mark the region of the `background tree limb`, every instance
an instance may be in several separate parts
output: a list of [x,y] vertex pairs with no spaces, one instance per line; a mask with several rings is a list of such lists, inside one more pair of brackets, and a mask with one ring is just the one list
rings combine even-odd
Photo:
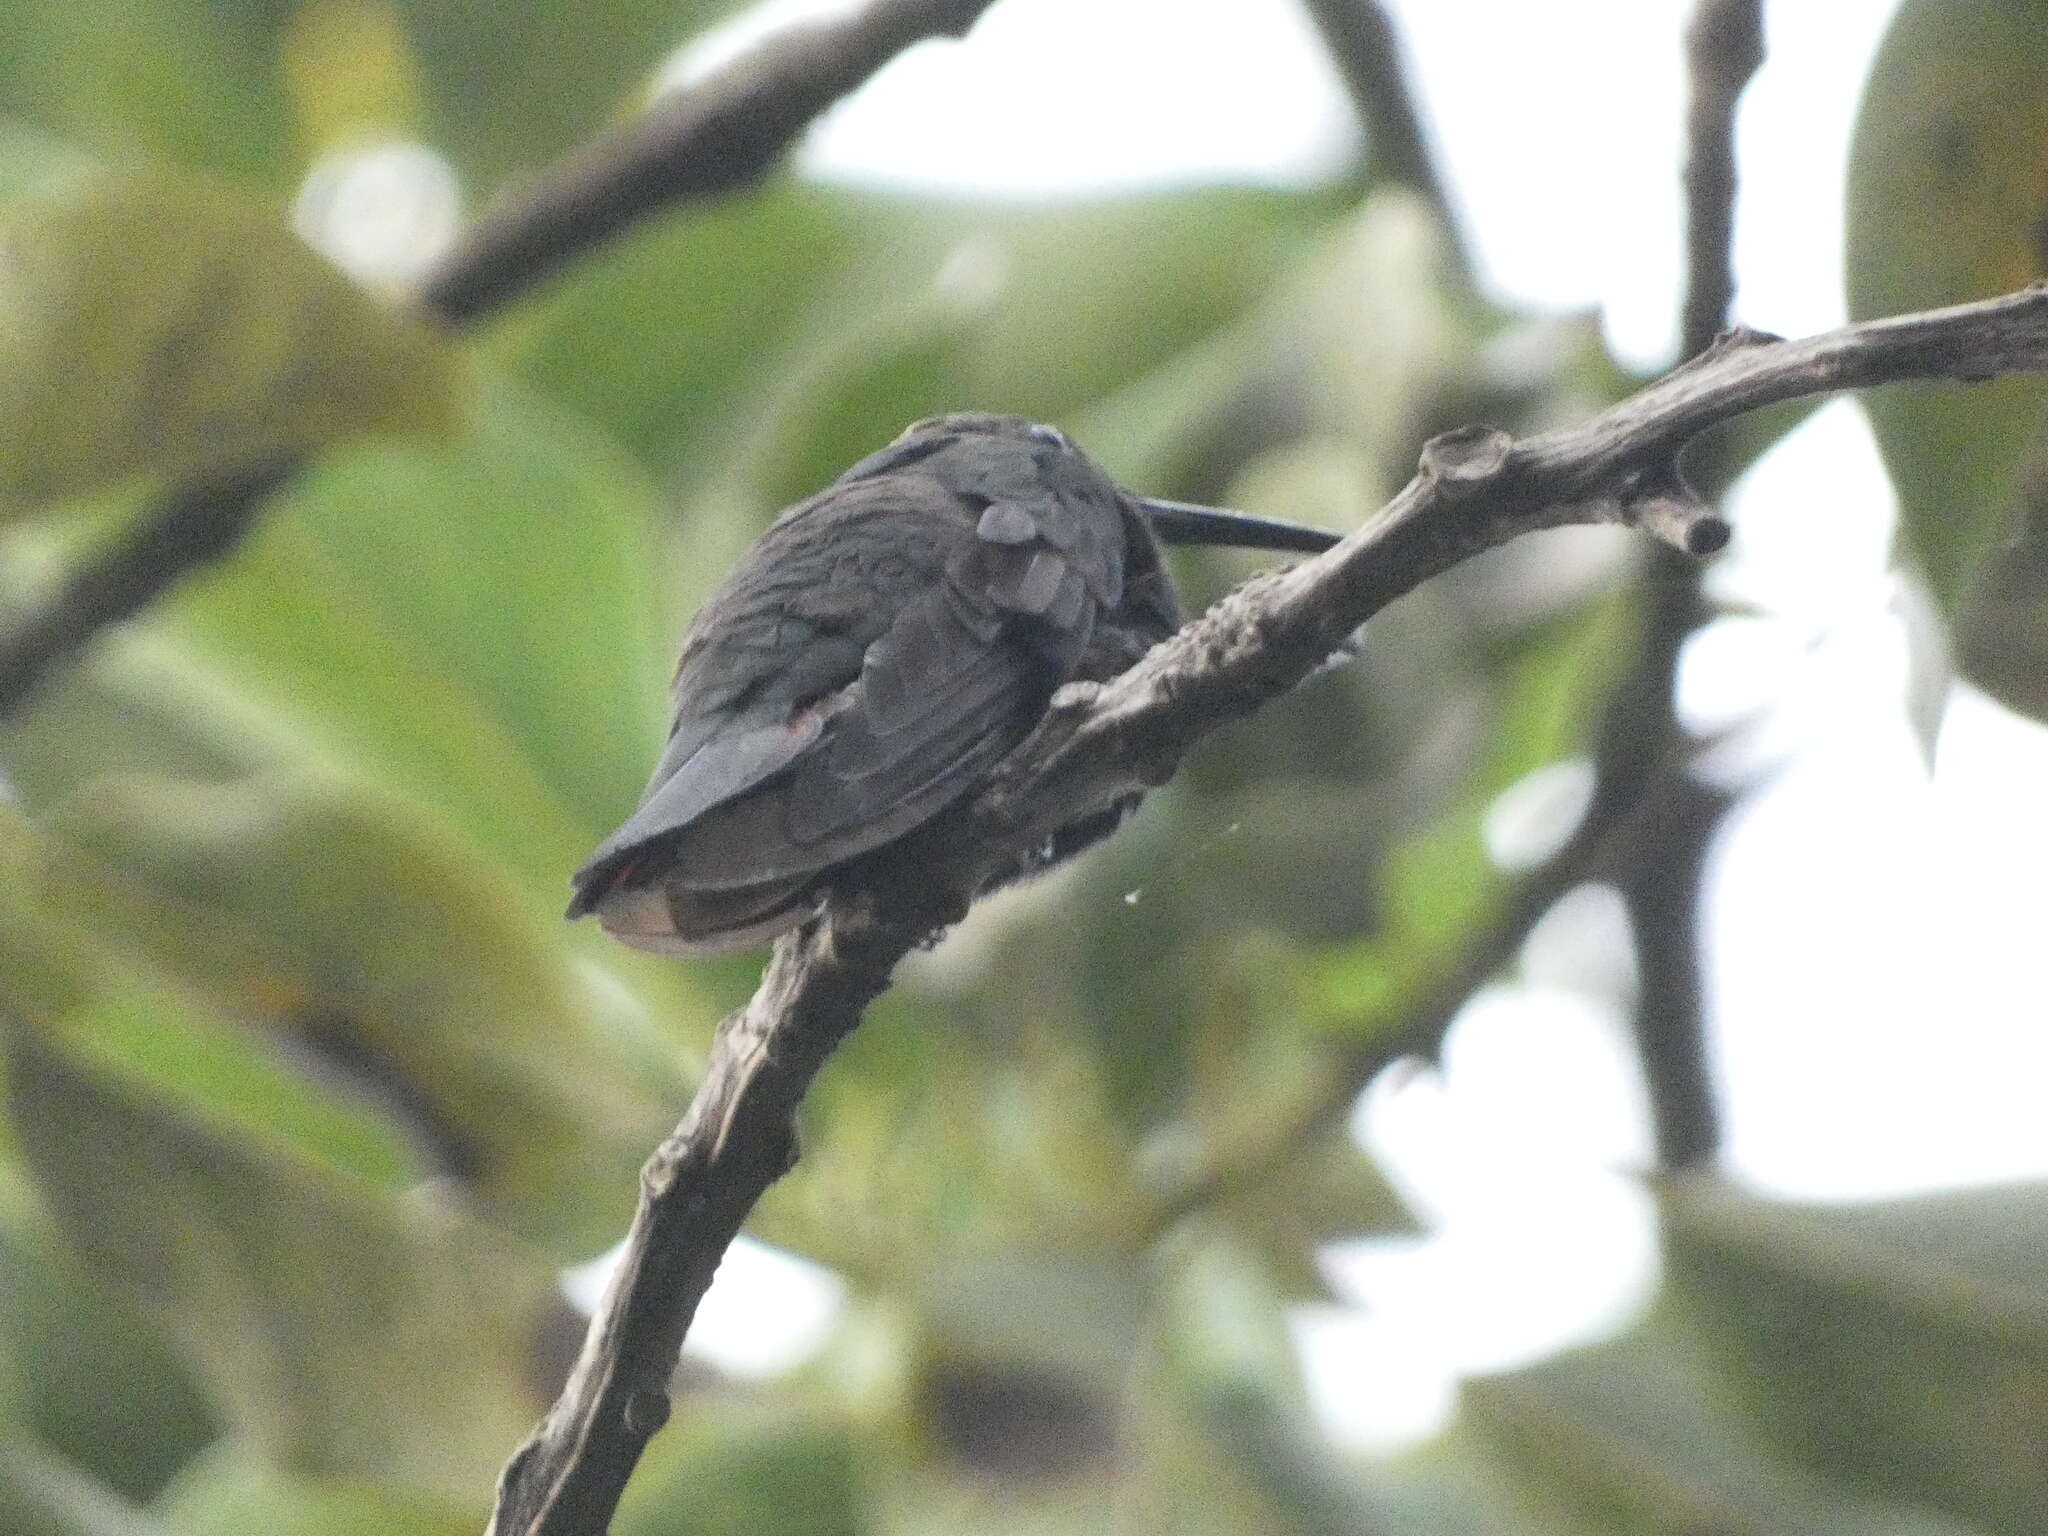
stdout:
[[634,222],[679,202],[701,200],[742,187],[762,177],[818,116],[910,46],[933,36],[963,36],[994,0],[878,0],[845,20],[791,27],[690,88],[667,95],[639,118],[577,149],[489,208],[421,285],[420,300],[431,310],[459,324],[495,309]]
[[[1736,795],[1688,769],[1668,776],[1660,805],[1635,819],[1634,840],[1617,875],[1637,957],[1638,992],[1634,1022],[1659,1167],[1675,1169],[1711,1162],[1722,1136],[1708,1049],[1703,966],[1703,873],[1709,849]],[[1687,33],[1690,98],[1686,168],[1688,272],[1682,312],[1681,356],[1695,356],[1728,322],[1734,291],[1732,248],[1737,178],[1734,138],[1738,101],[1764,58],[1762,0],[1700,0]],[[1619,780],[1637,756],[1697,755],[1677,716],[1675,694],[1679,660],[1687,638],[1713,616],[1697,565],[1652,548],[1643,569],[1641,622],[1635,671],[1617,694],[1601,747],[1601,781]],[[1716,485],[1726,476],[1712,463],[1691,466],[1701,482]]]
[[[1710,1158],[1720,1135],[1706,1055],[1700,963],[1699,883],[1707,848],[1733,797],[1689,771],[1696,746],[1675,717],[1674,690],[1682,643],[1708,615],[1695,551],[1658,540],[1646,548],[1637,581],[1640,616],[1632,664],[1613,692],[1597,732],[1593,798],[1566,843],[1511,884],[1493,919],[1461,954],[1411,989],[1412,1001],[1398,1019],[1358,1021],[1354,1043],[1334,1048],[1295,1101],[1245,1144],[1210,1158],[1163,1195],[1154,1217],[1160,1226],[1266,1175],[1299,1147],[1339,1124],[1374,1077],[1403,1057],[1433,1057],[1467,1001],[1514,960],[1531,931],[1556,902],[1582,883],[1605,878],[1621,888],[1638,958],[1636,1030],[1659,1166],[1678,1168]],[[1724,326],[1733,293],[1734,129],[1737,101],[1762,61],[1761,0],[1702,0],[1686,35],[1692,88],[1687,121],[1688,273],[1682,312],[1681,357],[1702,352]],[[1423,191],[1446,222],[1450,218],[1399,61],[1398,38],[1378,0],[1306,0],[1349,86],[1372,146],[1389,157],[1374,164],[1379,173]],[[1719,486],[1718,466],[1694,464],[1691,473]],[[1699,524],[1709,543],[1725,535],[1718,519]]]
[[847,874],[818,918],[780,941],[754,1000],[721,1023],[707,1073],[684,1120],[648,1163],[626,1254],[560,1399],[505,1470],[491,1527],[494,1536],[593,1536],[602,1531],[647,1438],[665,1421],[675,1355],[724,1251],[751,1207],[794,1159],[794,1113],[815,1074],[911,948],[960,915],[988,877],[1072,819],[1167,778],[1197,740],[1297,685],[1379,610],[1457,562],[1534,530],[1588,521],[1633,524],[1684,549],[1717,548],[1727,530],[1709,506],[1684,495],[1673,466],[1684,445],[1714,425],[1779,401],[1905,379],[1982,380],[2008,373],[2048,371],[2048,285],[2003,298],[1844,328],[1798,342],[1730,331],[1704,354],[1581,425],[1517,441],[1492,428],[1468,428],[1431,440],[1417,476],[1378,514],[1326,555],[1245,582],[1115,680],[1062,688],[1041,726],[967,802]]
[[1380,0],[1303,0],[1343,81],[1366,137],[1367,161],[1373,176],[1408,187],[1420,194],[1441,223],[1461,271],[1475,280],[1472,258],[1446,184],[1434,157],[1403,59],[1399,33]]
[[[824,110],[857,88],[900,52],[925,38],[964,35],[994,0],[876,0],[847,18],[789,29],[659,104],[639,120],[602,136],[510,190],[425,278],[416,301],[441,319],[458,326],[487,316],[635,222],[671,207],[737,189],[764,174]],[[270,496],[296,476],[304,463],[288,459],[175,489],[102,550],[88,557],[52,599],[0,637],[0,719],[18,711],[51,669],[80,652],[103,630],[138,615],[192,571],[231,552],[254,526]]]

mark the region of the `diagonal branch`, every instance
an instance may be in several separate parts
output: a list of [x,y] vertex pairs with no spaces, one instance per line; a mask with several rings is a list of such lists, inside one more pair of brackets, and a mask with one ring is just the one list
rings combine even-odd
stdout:
[[[602,136],[516,187],[483,217],[426,279],[416,297],[423,308],[452,324],[463,325],[494,312],[628,226],[667,208],[734,190],[762,176],[823,111],[860,86],[901,51],[926,38],[964,35],[994,0],[876,0],[841,20],[790,28],[649,111],[643,118]],[[20,709],[52,668],[81,651],[103,630],[136,616],[194,570],[230,554],[256,524],[270,496],[290,481],[302,465],[291,463],[244,469],[169,492],[160,504],[78,570],[52,602],[0,637],[0,720]]]
[[1161,1192],[1148,1215],[1148,1229],[1156,1236],[1190,1213],[1257,1187],[1304,1149],[1342,1126],[1363,1092],[1382,1071],[1405,1058],[1434,1058],[1467,1002],[1512,962],[1542,917],[1574,888],[1609,874],[1645,819],[1658,813],[1682,775],[1677,764],[1667,764],[1626,796],[1593,805],[1561,847],[1507,886],[1492,917],[1438,971],[1415,979],[1396,997],[1368,1015],[1343,1021],[1329,1031],[1336,1042],[1295,1097],[1239,1144],[1218,1150]]
[[981,883],[1063,825],[1167,777],[1200,738],[1296,686],[1373,614],[1453,564],[1529,531],[1572,523],[1623,521],[1692,548],[1718,521],[1704,505],[1674,498],[1672,464],[1692,437],[1735,416],[1787,399],[1908,379],[1982,380],[2008,373],[2048,371],[2048,285],[1989,301],[1855,326],[1796,342],[1732,331],[1703,355],[1581,425],[1517,441],[1493,429],[1469,428],[1432,441],[1417,476],[1379,514],[1329,552],[1286,571],[1253,577],[1113,681],[1063,688],[1039,728],[966,803],[857,869],[810,925],[781,939],[755,999],[721,1024],[708,1072],[684,1121],[648,1162],[627,1253],[560,1399],[505,1470],[492,1536],[598,1536],[645,1442],[665,1419],[676,1352],[725,1248],[757,1199],[789,1165],[795,1147],[793,1114],[813,1078],[909,949],[963,913]]
[[496,308],[634,222],[677,202],[717,196],[759,180],[812,122],[911,45],[931,36],[963,37],[994,0],[877,0],[846,20],[791,27],[695,86],[661,100],[643,116],[581,147],[488,210],[422,284],[421,299],[432,310],[459,324]]
[[1369,170],[1374,176],[1413,189],[1430,206],[1456,251],[1461,270],[1470,275],[1473,265],[1447,188],[1430,148],[1422,116],[1405,67],[1400,37],[1381,0],[1303,0],[1341,77],[1365,133]]
[[220,559],[237,547],[253,526],[268,498],[295,476],[304,465],[299,458],[289,458],[175,490],[104,550],[72,571],[56,596],[26,615],[0,639],[0,720],[20,707],[52,667],[85,648],[105,628],[139,613],[183,573]]
[[[1680,647],[1705,614],[1698,562],[1728,537],[1724,521],[1700,511],[1698,496],[1674,476],[1659,496],[1645,499],[1638,520],[1659,534],[1639,579],[1643,608],[1634,663],[1607,704],[1598,735],[1594,799],[1565,845],[1509,884],[1492,919],[1441,967],[1340,1030],[1308,1084],[1241,1143],[1218,1151],[1161,1193],[1151,1216],[1155,1229],[1258,1181],[1342,1122],[1372,1079],[1398,1059],[1435,1056],[1466,1001],[1511,963],[1544,913],[1577,885],[1605,877],[1621,884],[1643,962],[1637,1026],[1662,1166],[1682,1166],[1710,1155],[1719,1138],[1702,1030],[1697,905],[1704,854],[1728,802],[1724,793],[1688,771],[1693,747],[1673,713],[1672,690]],[[1731,254],[1735,185],[1733,138],[1736,104],[1762,59],[1761,0],[1702,0],[1687,36],[1692,76],[1687,167],[1689,258],[1682,356],[1701,352],[1725,324],[1733,289]],[[1374,103],[1390,101],[1412,123],[1391,22],[1376,0],[1307,0],[1373,133]],[[1394,158],[1380,170],[1441,200],[1425,158],[1419,175],[1403,172],[1404,156],[1423,154],[1419,136],[1387,131]]]

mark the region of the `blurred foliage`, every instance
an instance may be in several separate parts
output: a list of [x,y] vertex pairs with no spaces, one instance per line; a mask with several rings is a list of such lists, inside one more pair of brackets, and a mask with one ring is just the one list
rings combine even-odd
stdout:
[[29,509],[145,476],[172,481],[273,458],[369,432],[452,432],[459,410],[459,367],[453,352],[422,323],[394,314],[356,289],[295,239],[267,200],[175,174],[86,175],[62,192],[16,197],[0,212],[0,244],[7,254],[7,323],[0,333],[0,513]]
[[[771,514],[919,415],[966,404],[1060,420],[1130,484],[1345,527],[1401,483],[1428,434],[1476,418],[1527,431],[1583,416],[1630,386],[1589,321],[1512,315],[1478,298],[1425,207],[1395,190],[1206,187],[1016,206],[885,194],[790,180],[645,225],[461,346],[330,270],[289,235],[285,203],[323,157],[402,139],[446,157],[471,208],[644,100],[670,49],[733,7],[718,0],[478,7],[419,0],[23,0],[0,9],[0,616],[12,616],[181,476],[320,448],[237,555],[101,645],[0,733],[0,1076],[0,1530],[32,1536],[428,1536],[478,1528],[494,1471],[566,1369],[558,1272],[623,1231],[639,1161],[681,1108],[714,1018],[752,987],[752,961],[659,965],[557,921],[566,873],[631,803],[662,732],[662,682],[681,620]],[[1503,789],[1587,753],[1629,627],[1616,538],[1579,529],[1527,540],[1452,572],[1377,620],[1358,656],[1214,743],[1115,840],[1074,867],[989,902],[878,1004],[805,1107],[805,1161],[765,1202],[753,1230],[842,1274],[849,1298],[815,1360],[755,1386],[692,1372],[617,1521],[620,1534],[1029,1532],[2021,1532],[2040,1507],[2039,1191],[1849,1213],[1780,1209],[1701,1187],[1666,1196],[1673,1283],[1649,1319],[1614,1343],[1471,1388],[1455,1429],[1394,1467],[1338,1455],[1309,1414],[1288,1309],[1325,1293],[1319,1250],[1412,1221],[1350,1134],[1326,1125],[1276,1147],[1270,1134],[1418,1006],[1497,911],[1507,883],[1481,832]],[[1856,302],[1867,313],[2008,287],[2033,270],[2044,116],[2039,5],[1908,1],[1869,92],[1852,190]],[[1971,674],[2023,702],[2047,687],[2036,538],[2010,539],[2039,411],[2027,386],[1876,404],[1906,508],[1905,543],[1959,629]],[[1179,563],[1192,602],[1257,563],[1212,551]],[[1745,459],[1797,416],[1745,428]]]

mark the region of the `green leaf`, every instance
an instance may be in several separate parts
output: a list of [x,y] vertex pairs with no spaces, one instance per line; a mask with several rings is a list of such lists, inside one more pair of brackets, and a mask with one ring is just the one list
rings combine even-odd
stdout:
[[0,1427],[0,1527],[13,1536],[170,1536],[170,1530],[32,1437]]
[[649,491],[629,464],[577,420],[512,388],[489,387],[473,429],[448,447],[392,446],[336,455],[290,491],[226,572],[177,596],[139,645],[196,695],[192,706],[224,714],[289,758],[317,757],[424,798],[553,900],[565,898],[567,875],[632,806],[661,740],[665,647],[657,591],[662,569],[648,518]]
[[240,777],[275,759],[214,710],[199,710],[164,684],[163,667],[136,666],[133,648],[116,642],[89,653],[75,668],[60,669],[0,733],[0,770],[20,804],[35,812],[60,800],[100,773],[147,772],[172,777],[212,780]]
[[441,0],[396,0],[422,71],[435,141],[486,190],[512,172],[533,169],[601,130],[651,78],[668,53],[703,26],[737,7],[740,0],[598,0],[571,8],[541,0],[511,0],[488,6],[454,4]]
[[1017,1250],[1055,1239],[1094,1255],[1129,1251],[1138,1210],[1125,1141],[1108,1122],[1085,1063],[1050,1040],[1013,1061],[996,1058],[973,1036],[921,1012],[901,990],[881,1000],[806,1100],[804,1161],[769,1195],[756,1226],[762,1236],[889,1287],[924,1286],[930,1277],[991,1250]]
[[1256,1261],[1212,1228],[1183,1227],[1164,1256],[1169,1268],[1155,1330],[1156,1355],[1133,1399],[1133,1429],[1148,1458],[1144,1486],[1149,1527],[1192,1533],[1250,1531],[1318,1536],[1373,1528],[1362,1493],[1343,1471],[1310,1418],[1277,1293]]
[[[287,1139],[298,1153],[397,1193],[432,1173],[431,1163],[411,1142],[409,1130],[371,1102],[362,1084],[309,1077],[305,1059],[295,1064],[277,1049],[277,1040],[187,1004],[183,990],[146,973],[131,975],[116,955],[125,944],[141,946],[133,935],[101,934],[108,944],[91,949],[101,984],[92,1000],[62,1016],[67,1036],[96,1059],[117,1065],[171,1100],[191,1105],[222,1123]],[[246,971],[239,980],[254,993],[263,983]],[[274,987],[263,1000],[275,1005],[282,992]],[[232,952],[233,943],[217,932],[211,935]]]
[[789,1401],[751,1405],[716,1395],[684,1400],[674,1421],[657,1437],[628,1487],[611,1530],[614,1536],[858,1536],[873,1528],[866,1507],[864,1468],[847,1424]]
[[154,1094],[84,1061],[49,1033],[16,1024],[7,1036],[8,1104],[18,1136],[54,1217],[85,1264],[146,1306],[182,1347],[236,1427],[277,1462],[316,1474],[380,1478],[471,1496],[485,1486],[537,1407],[528,1386],[528,1334],[553,1288],[545,1270],[452,1212],[394,1198],[301,1161],[281,1146],[227,1133],[169,1110]]
[[1160,493],[1223,500],[1271,514],[1346,528],[1377,506],[1411,473],[1421,440],[1463,412],[1518,423],[1535,396],[1539,408],[1613,371],[1595,336],[1573,337],[1538,360],[1522,339],[1520,369],[1507,369],[1480,350],[1506,317],[1475,301],[1431,212],[1406,189],[1385,188],[1342,218],[1329,205],[1283,249],[1285,259],[1251,292],[1242,313],[1218,316],[1215,330],[1185,337],[1184,349],[1135,380],[1125,380],[1080,422],[1086,441],[1131,482]]
[[1107,1395],[1115,1394],[1142,1339],[1155,1283],[1142,1254],[1112,1251],[1061,1251],[1024,1246],[926,1254],[914,1293],[926,1349],[934,1361],[957,1375],[989,1366],[1038,1373]]
[[[614,432],[650,465],[700,487],[755,458],[763,428],[798,406],[864,454],[927,408],[929,379],[950,384],[949,409],[972,405],[1059,420],[1165,364],[1251,307],[1319,228],[1329,206],[1310,196],[1208,189],[1034,207],[911,199],[782,182],[694,217],[662,225],[601,252],[492,340],[500,358]],[[950,311],[962,321],[940,369],[927,363],[906,393],[888,370],[861,386],[845,425],[819,420],[818,358],[850,355],[882,338],[914,343],[922,325]]]
[[265,780],[220,787],[108,779],[67,810],[55,829],[71,850],[49,870],[50,908],[236,1017],[248,1018],[337,1061],[387,1095],[430,1138],[449,1171],[465,1179],[488,1212],[567,1259],[585,1256],[622,1227],[637,1166],[669,1118],[605,1033],[614,1023],[500,873],[399,805],[354,791]]
[[[219,1432],[218,1419],[160,1332],[143,1319],[129,1302],[81,1267],[52,1254],[34,1232],[8,1224],[0,1229],[0,1356],[16,1360],[13,1396],[19,1424],[50,1449],[105,1483],[109,1494],[146,1502]],[[5,1457],[8,1430],[0,1424],[0,1457]],[[16,1525],[0,1518],[0,1529],[15,1531]]]
[[1342,203],[1323,195],[1208,187],[1031,205],[926,202],[913,223],[901,202],[877,198],[854,205],[874,260],[895,264],[907,235],[932,252],[931,265],[917,276],[987,289],[988,319],[963,367],[964,402],[1055,421],[1154,371],[1250,310],[1312,245]]
[[811,495],[853,463],[895,438],[908,423],[945,412],[961,399],[973,398],[959,381],[958,359],[978,317],[968,310],[937,304],[890,319],[882,328],[844,338],[808,365],[790,386],[789,396],[775,413],[748,477],[748,489],[763,506],[783,506]]
[[1276,1166],[1266,1169],[1215,1203],[1214,1210],[1258,1255],[1288,1299],[1329,1299],[1319,1260],[1321,1249],[1331,1243],[1417,1230],[1413,1215],[1346,1125],[1320,1136],[1311,1137]]
[[1715,1375],[1711,1356],[1675,1309],[1666,1304],[1615,1340],[1568,1353],[1520,1372],[1471,1380],[1461,1392],[1459,1433],[1485,1450],[1494,1476],[1509,1479],[1535,1512],[1580,1536],[1664,1536],[1671,1532],[1713,1532],[1720,1536],[1773,1536],[1794,1530],[1806,1536],[1970,1536],[1969,1528],[1926,1511],[1887,1501],[1859,1485],[1827,1481],[1778,1460]]
[[[285,0],[290,20],[278,39],[279,65],[296,108],[303,143],[315,153],[344,153],[371,144],[420,139],[422,132],[422,81],[395,0]],[[273,0],[215,0],[220,4],[260,10]]]
[[2019,492],[2019,524],[1985,562],[1965,608],[1955,623],[1954,653],[1964,676],[2008,707],[2039,721],[2048,722],[2048,483],[2042,480],[2043,459],[2038,454],[2026,472]]
[[226,186],[163,173],[125,173],[87,179],[61,195],[14,199],[0,209],[0,436],[0,508],[22,509],[120,484],[139,476],[181,480],[274,459],[360,434],[447,433],[457,422],[462,371],[456,353],[422,321],[392,312],[356,288],[297,241],[274,206]]
[[[1876,61],[1858,122],[1851,158],[1848,227],[1848,286],[1852,316],[1862,319],[1987,297],[2021,287],[2041,273],[2040,232],[2048,212],[2048,4],[2041,0],[1907,0],[1895,18]],[[2039,713],[2048,685],[2048,660],[2039,640],[2048,580],[2038,550],[2001,548],[2014,530],[2024,473],[2040,454],[2048,384],[2015,376],[1963,390],[1947,385],[1894,386],[1863,397],[1899,498],[1902,537],[1941,608],[1961,629],[1962,670],[2009,700]],[[1977,605],[1987,582],[1994,590],[1988,603]]]
[[447,449],[376,448],[349,456],[310,478],[291,503],[324,554],[353,586],[370,595],[401,636],[474,694],[585,831],[606,832],[635,801],[660,742],[669,655],[660,581],[663,567],[649,517],[650,492],[633,466],[604,438],[577,419],[515,388],[494,384],[487,389],[472,437]]
[[48,852],[35,828],[13,807],[0,803],[0,941],[0,996],[8,1009],[34,1020],[50,1020],[78,1007],[93,997],[99,987],[92,953],[76,936],[62,931],[40,911]]
[[1418,440],[1445,397],[1471,378],[1486,316],[1474,305],[1439,221],[1422,198],[1403,187],[1380,189],[1303,264],[1279,306],[1285,330],[1309,356],[1303,404],[1317,428],[1352,445],[1373,480],[1405,478]]
[[[231,1124],[288,1138],[297,1149],[346,1172],[399,1191],[417,1182],[426,1172],[398,1126],[367,1104],[362,1089],[314,1079],[279,1056],[274,1041],[191,1004],[192,976],[173,989],[122,952],[147,950],[149,940],[123,919],[140,905],[137,891],[109,883],[109,872],[0,808],[0,843],[13,901],[0,901],[0,1005],[34,1025],[65,1028],[69,1038],[102,1060],[111,1061],[170,1096]],[[242,950],[217,929],[194,938],[199,976],[234,974],[222,989],[256,1013],[287,1006],[286,987],[262,982],[252,970],[231,970]]]
[[1536,1509],[1531,1498],[1513,1485],[1492,1448],[1479,1442],[1466,1421],[1460,1420],[1419,1448],[1373,1468],[1369,1478],[1378,1524],[1372,1529],[1387,1536],[1594,1536],[1581,1510],[1547,1514]]
[[1509,883],[1485,849],[1484,821],[1499,794],[1535,770],[1561,760],[1588,737],[1623,652],[1616,639],[1628,611],[1617,601],[1597,603],[1557,630],[1547,645],[1531,647],[1501,681],[1486,739],[1491,746],[1434,819],[1415,832],[1390,854],[1385,871],[1386,931],[1372,938],[1331,953],[1305,983],[1328,1027],[1363,1039],[1402,1020],[1461,958],[1472,935],[1492,917]]
[[1790,1206],[1764,1201],[1705,1180],[1685,1180],[1664,1190],[1665,1241],[1672,1294],[1708,1326],[1753,1422],[1785,1453],[1848,1484],[1937,1509],[1995,1532],[2036,1533],[2048,1501],[2048,1463],[2041,1455],[2042,1403],[2048,1403],[2048,1290],[2038,1260],[2048,1236],[2048,1187],[2035,1185],[1967,1191],[1870,1206]]
[[0,113],[0,202],[31,194],[49,195],[67,184],[88,174],[95,165],[89,154],[69,142],[44,133],[26,123]]
[[488,1516],[486,1482],[459,1496],[366,1479],[319,1478],[285,1473],[265,1463],[247,1443],[229,1443],[191,1468],[157,1504],[157,1510],[170,1530],[182,1536],[245,1536],[258,1532],[290,1536],[473,1536]]
[[822,315],[857,250],[839,193],[778,181],[763,191],[724,201],[607,244],[568,272],[485,339],[493,357],[554,398],[571,403],[654,469],[698,480],[709,462],[728,461],[777,374],[796,365],[820,330]]
[[0,9],[0,113],[15,115],[118,161],[167,160],[285,186],[296,170],[289,111],[276,70],[276,41],[283,8],[266,0],[156,0],[140,4],[111,0],[14,0]]

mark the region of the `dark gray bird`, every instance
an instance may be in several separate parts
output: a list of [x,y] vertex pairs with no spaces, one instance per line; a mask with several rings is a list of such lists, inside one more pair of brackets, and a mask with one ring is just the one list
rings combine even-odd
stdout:
[[[1179,626],[1179,610],[1157,540],[1319,551],[1337,540],[1323,531],[1125,494],[1057,429],[1012,417],[961,413],[918,423],[817,494],[781,513],[693,619],[674,682],[675,726],[638,808],[575,875],[570,917],[596,912],[607,931],[632,946],[667,953],[713,953],[763,939],[795,925],[811,910],[833,870],[902,836],[964,793],[1029,733],[1062,682],[1113,677]],[[1065,828],[1037,865],[1068,855],[1113,829],[1121,809]]]

